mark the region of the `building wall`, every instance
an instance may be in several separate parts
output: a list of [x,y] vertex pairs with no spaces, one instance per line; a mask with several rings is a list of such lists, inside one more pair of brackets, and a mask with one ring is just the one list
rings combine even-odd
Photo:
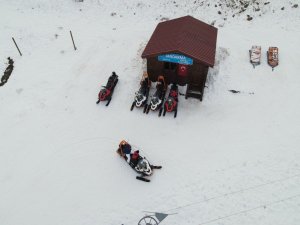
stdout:
[[163,62],[158,61],[156,56],[152,58],[148,58],[147,61],[147,70],[150,80],[154,82],[157,81],[158,76],[163,74],[163,67],[164,66]]
[[194,64],[192,65],[187,66],[188,70],[188,74],[186,77],[178,76],[177,73],[177,68],[174,70],[165,70],[164,67],[164,62],[159,61],[158,62],[157,57],[147,58],[147,71],[151,81],[156,82],[159,75],[164,75],[166,80],[168,84],[176,82],[180,85],[185,85],[189,83],[196,83],[200,85],[205,84],[207,74],[208,70],[208,66],[201,64],[194,60]]

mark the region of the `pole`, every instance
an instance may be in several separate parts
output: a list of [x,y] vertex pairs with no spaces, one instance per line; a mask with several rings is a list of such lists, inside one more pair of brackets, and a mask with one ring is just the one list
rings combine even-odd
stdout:
[[12,36],[12,39],[20,55],[21,57],[22,55],[22,54],[14,38]]
[[74,50],[78,50],[77,49],[74,42],[73,36],[71,30],[70,32],[71,38],[73,43],[74,49]]

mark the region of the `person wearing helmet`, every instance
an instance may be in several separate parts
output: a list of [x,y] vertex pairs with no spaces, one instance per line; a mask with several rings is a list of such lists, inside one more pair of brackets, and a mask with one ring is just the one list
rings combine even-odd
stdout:
[[136,150],[132,155],[131,153],[130,164],[133,168],[137,166],[140,156],[139,154],[139,150]]
[[131,151],[131,148],[130,144],[129,144],[124,140],[120,142],[119,147],[117,152],[123,157],[127,160],[129,158],[125,155],[130,155]]
[[8,63],[9,65],[13,65],[14,63],[14,62],[10,57],[6,58],[8,59]]
[[121,145],[121,147],[123,154],[130,154],[131,152],[131,146],[127,143],[125,143]]

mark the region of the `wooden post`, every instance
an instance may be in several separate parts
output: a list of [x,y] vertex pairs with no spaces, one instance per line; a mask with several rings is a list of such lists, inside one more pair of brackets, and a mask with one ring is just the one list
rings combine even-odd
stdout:
[[77,49],[74,42],[73,36],[71,30],[70,32],[71,38],[73,43],[74,49],[74,50],[78,50]]
[[20,55],[21,57],[22,55],[22,54],[14,38],[12,36],[12,39]]

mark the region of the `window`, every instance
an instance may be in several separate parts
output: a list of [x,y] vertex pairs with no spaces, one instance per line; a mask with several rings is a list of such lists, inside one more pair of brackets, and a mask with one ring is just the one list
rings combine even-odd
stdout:
[[164,69],[169,70],[175,70],[177,65],[176,63],[166,62],[164,62]]

